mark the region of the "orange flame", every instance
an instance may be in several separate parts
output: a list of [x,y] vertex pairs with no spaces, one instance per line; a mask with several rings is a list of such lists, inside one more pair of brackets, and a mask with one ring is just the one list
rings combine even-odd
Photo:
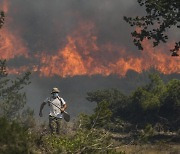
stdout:
[[[11,59],[17,56],[23,56],[28,57],[28,50],[25,46],[22,39],[17,35],[16,35],[9,31],[8,27],[6,26],[1,29],[0,30],[0,59]],[[9,3],[8,0],[4,0],[1,5],[1,2],[0,5],[0,11],[4,11],[5,15],[8,14]],[[5,23],[10,23],[11,25],[11,20],[9,16],[8,16]]]
[[[128,70],[133,70],[140,73],[151,68],[154,68],[162,73],[167,74],[176,73],[180,73],[180,64],[179,58],[173,58],[169,55],[164,52],[163,49],[159,48],[155,50],[146,39],[143,43],[144,49],[141,54],[141,58],[136,56],[128,53],[122,47],[115,45],[110,44],[104,45],[97,45],[97,38],[92,32],[95,26],[92,24],[89,25],[85,23],[82,27],[82,25],[78,26],[81,27],[74,32],[74,33],[67,37],[67,43],[64,49],[58,51],[56,55],[41,55],[41,65],[39,70],[41,75],[45,76],[49,76],[58,75],[62,77],[72,76],[79,75],[91,75],[100,74],[106,76],[112,74],[116,74],[120,76],[125,76]],[[118,50],[117,55],[121,55],[114,60],[108,61],[105,64],[102,59],[104,50],[106,50],[109,56],[112,56],[114,50]]]
[[[28,49],[23,41],[17,34],[10,32],[8,28],[4,26],[0,33],[0,59],[12,59],[18,56],[23,56],[29,59],[35,58],[40,63],[36,64],[31,64],[17,68],[9,68],[8,71],[13,74],[18,74],[25,71],[29,69],[34,72],[38,72],[41,76],[45,76],[47,77],[57,75],[61,77],[73,76],[80,75],[93,75],[100,74],[104,76],[107,76],[112,74],[116,74],[120,76],[125,76],[128,70],[133,70],[140,73],[151,68],[154,68],[162,73],[167,74],[176,73],[180,73],[180,57],[173,58],[165,52],[164,52],[163,48],[153,48],[146,39],[143,43],[144,49],[139,56],[130,53],[126,51],[126,48],[119,45],[110,43],[104,44],[99,44],[98,41],[95,24],[91,22],[82,21],[73,32],[66,37],[67,42],[64,48],[59,50],[54,54],[47,54],[47,52],[41,52],[41,54],[31,55],[28,53]],[[7,0],[5,0],[3,4],[3,9],[7,14],[8,10],[8,4]]]
[[19,37],[14,35],[9,31],[8,30],[7,28],[3,28],[0,32],[0,59],[11,59],[17,56],[23,56],[28,57],[28,51],[27,53],[28,49],[25,46],[23,42]]

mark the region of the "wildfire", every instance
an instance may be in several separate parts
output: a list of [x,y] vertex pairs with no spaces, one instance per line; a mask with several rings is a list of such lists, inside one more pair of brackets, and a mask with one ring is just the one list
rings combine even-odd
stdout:
[[[0,59],[13,59],[19,56],[23,56],[27,59],[35,59],[36,65],[31,62],[26,66],[22,66],[18,68],[9,68],[9,72],[13,74],[18,74],[25,71],[30,70],[38,73],[42,76],[50,77],[51,76],[57,75],[61,77],[64,77],[80,75],[90,75],[88,76],[99,74],[105,76],[116,74],[120,76],[120,77],[125,76],[128,70],[133,70],[140,73],[151,68],[154,68],[160,72],[166,74],[176,73],[180,73],[180,61],[179,57],[173,58],[165,52],[163,48],[153,48],[147,40],[144,41],[143,44],[144,49],[138,56],[127,51],[126,47],[119,45],[110,43],[103,44],[98,43],[97,30],[95,24],[91,21],[81,21],[74,30],[74,31],[66,37],[66,42],[64,48],[60,48],[57,52],[52,54],[50,51],[48,51],[32,54],[31,52],[25,44],[25,41],[16,33],[11,32],[8,27],[4,27],[0,31]],[[3,4],[3,9],[7,14],[8,10],[8,4],[6,0],[5,0]]]
[[[54,55],[40,55],[41,60],[40,73],[43,76],[49,76],[58,75],[62,77],[72,76],[79,75],[91,75],[100,74],[106,76],[113,74],[116,74],[120,76],[125,76],[128,70],[133,70],[140,73],[151,68],[154,68],[162,73],[167,74],[176,73],[180,73],[180,67],[179,62],[180,62],[178,58],[174,59],[163,51],[163,49],[158,48],[158,51],[153,48],[146,39],[143,43],[144,49],[142,52],[140,57],[128,53],[125,48],[115,45],[110,44],[106,45],[97,45],[97,39],[92,32],[95,26],[90,26],[85,29],[86,23],[84,27],[83,25],[84,30],[80,28],[76,29],[74,33],[67,37],[67,43],[64,49],[60,50]],[[103,57],[104,50],[109,57],[115,57],[111,59],[112,60],[107,61],[107,57]],[[117,51],[117,56],[118,57],[114,56],[114,51]],[[86,31],[85,35],[79,35],[85,33],[83,32]]]
[[[25,44],[21,38],[17,35],[14,33],[10,32],[7,26],[0,29],[0,59],[6,59],[8,60],[13,58],[17,56],[23,56],[28,57],[28,50],[25,45]],[[8,14],[9,2],[6,0],[5,0],[1,3],[0,4],[0,11],[2,11],[3,10],[5,14]],[[12,24],[11,22],[12,22],[11,18],[8,16],[5,23]]]
[[0,32],[0,59],[6,59],[8,60],[13,58],[17,56],[23,56],[28,57],[28,52],[27,52],[28,50],[21,39],[17,36],[13,35],[7,28],[3,28]]

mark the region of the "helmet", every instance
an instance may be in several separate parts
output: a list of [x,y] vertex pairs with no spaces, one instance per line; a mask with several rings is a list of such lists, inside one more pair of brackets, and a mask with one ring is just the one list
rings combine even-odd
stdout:
[[60,92],[58,88],[53,88],[51,92],[51,94],[54,93],[59,93]]

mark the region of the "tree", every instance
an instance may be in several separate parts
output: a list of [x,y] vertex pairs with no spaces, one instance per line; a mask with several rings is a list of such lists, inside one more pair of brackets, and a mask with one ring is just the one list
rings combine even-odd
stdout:
[[104,101],[104,100],[110,103],[110,105],[117,105],[117,102],[121,101],[125,96],[122,92],[117,89],[108,89],[106,90],[98,90],[93,92],[89,92],[87,93],[88,97],[87,95],[87,100],[91,102],[95,102],[98,103]]
[[166,90],[166,86],[161,78],[158,73],[154,73],[149,75],[150,83],[145,86],[146,90],[147,90],[155,95],[157,95],[159,98]]
[[97,127],[106,127],[110,121],[111,119],[112,113],[110,109],[109,108],[109,104],[110,106],[109,102],[103,101],[101,103],[100,101],[97,105],[97,106],[94,111],[94,115],[93,113],[90,117],[91,123],[92,128]]
[[180,118],[180,81],[176,79],[171,80],[167,83],[164,83],[159,74],[154,73],[149,75],[149,83],[143,86],[139,87],[135,90],[128,96],[124,95],[120,91],[116,89],[102,90],[98,90],[94,92],[89,92],[87,99],[91,102],[96,102],[97,106],[94,111],[95,112],[91,116],[83,115],[83,122],[86,126],[91,126],[94,122],[100,127],[104,127],[106,123],[107,126],[113,124],[113,129],[115,128],[114,126],[116,125],[128,123],[138,126],[141,128],[145,128],[148,123],[154,127],[158,124],[162,125],[162,128],[176,130],[180,128],[178,124],[180,121],[179,116]]
[[139,87],[134,91],[130,97],[131,102],[131,106],[130,107],[132,111],[131,118],[134,117],[132,121],[136,123],[155,123],[158,121],[159,113],[163,103],[162,98],[167,89],[166,86],[163,81],[157,73],[154,73],[149,75],[150,82],[146,85],[141,87]]
[[30,83],[29,80],[30,72],[25,73],[25,75],[21,77],[18,77],[14,80],[12,80],[8,78],[8,74],[6,70],[6,61],[4,60],[0,60],[0,113],[2,116],[6,116],[9,119],[13,119],[18,116],[19,112],[20,111],[22,110],[26,102],[26,96],[24,92],[22,92],[24,85],[28,85]]
[[117,117],[121,116],[125,116],[126,112],[124,111],[127,109],[125,109],[128,105],[128,97],[125,95],[120,91],[116,89],[108,89],[106,90],[98,90],[94,92],[90,92],[86,94],[88,95],[87,100],[89,100],[91,102],[96,102],[98,107],[98,103],[102,102],[104,101],[109,103],[110,104],[106,107],[112,112],[112,115],[111,120],[115,121]]
[[180,129],[179,122],[180,124],[180,80],[174,79],[170,81],[166,84],[167,89],[163,95],[161,99],[162,103],[162,105],[160,111],[160,116],[166,118],[171,126],[173,128],[177,130]]
[[[160,42],[166,43],[168,39],[168,35],[166,33],[169,28],[173,28],[175,26],[180,29],[180,1],[178,0],[138,0],[138,2],[141,6],[145,6],[146,10],[146,16],[138,17],[140,16],[134,17],[136,18],[128,17],[124,17],[124,20],[132,26],[135,26],[141,28],[140,32],[135,31],[131,33],[131,34],[134,39],[134,44],[141,50],[143,50],[142,43],[142,41],[146,38],[150,40],[153,40],[153,45],[154,47],[158,45],[159,45]],[[172,52],[172,56],[178,56],[178,52],[180,48],[180,41],[175,43],[174,49],[169,50]]]
[[32,148],[32,147],[29,146],[30,138],[27,129],[21,126],[21,124],[16,121],[11,121],[11,122],[7,120],[8,119],[4,117],[0,117],[0,146],[0,153],[6,154],[21,153],[32,153],[30,152]]
[[145,88],[140,87],[136,90],[135,90],[131,97],[132,105],[131,107],[132,111],[131,115],[132,121],[134,121],[136,123],[144,123],[153,122],[155,120],[158,113],[158,111],[160,107],[160,101],[158,95],[154,94],[151,92],[146,90]]

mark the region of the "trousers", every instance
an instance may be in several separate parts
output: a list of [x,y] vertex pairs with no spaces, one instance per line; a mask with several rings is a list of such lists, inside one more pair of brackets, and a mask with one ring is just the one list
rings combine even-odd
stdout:
[[61,118],[57,118],[49,115],[49,126],[51,134],[55,134],[56,132],[56,134],[60,134],[60,128],[61,122]]

